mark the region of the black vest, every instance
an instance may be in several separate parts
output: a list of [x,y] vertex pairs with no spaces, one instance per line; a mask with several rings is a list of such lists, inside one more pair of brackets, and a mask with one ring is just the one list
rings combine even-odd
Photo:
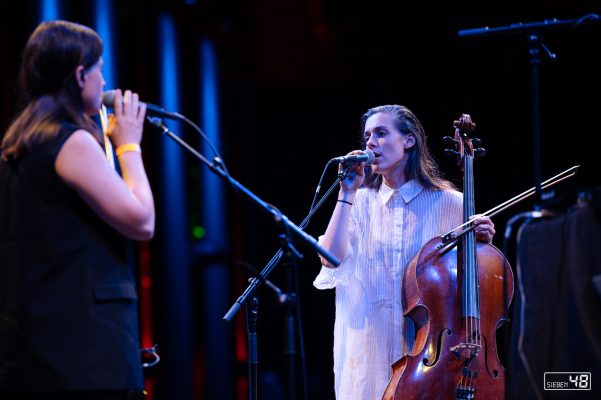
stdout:
[[139,348],[136,288],[129,241],[101,220],[73,189],[65,185],[55,171],[54,164],[60,148],[77,127],[65,123],[57,139],[36,146],[16,161],[0,162],[0,388],[39,390],[107,390],[140,389],[143,385]]

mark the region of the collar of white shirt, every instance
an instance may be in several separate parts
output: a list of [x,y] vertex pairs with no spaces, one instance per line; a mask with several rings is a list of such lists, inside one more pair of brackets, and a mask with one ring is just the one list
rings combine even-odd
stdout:
[[384,183],[381,184],[378,194],[382,204],[386,204],[388,202],[395,192],[399,193],[403,199],[406,204],[415,198],[423,188],[417,181],[413,179],[407,182],[398,189],[393,189],[388,186]]

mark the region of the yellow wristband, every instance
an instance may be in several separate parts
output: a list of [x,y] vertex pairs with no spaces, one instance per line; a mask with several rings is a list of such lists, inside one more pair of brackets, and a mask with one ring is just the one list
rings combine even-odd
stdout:
[[141,148],[139,144],[133,143],[127,143],[125,144],[119,145],[116,149],[116,155],[119,156],[127,152],[136,152],[141,153]]

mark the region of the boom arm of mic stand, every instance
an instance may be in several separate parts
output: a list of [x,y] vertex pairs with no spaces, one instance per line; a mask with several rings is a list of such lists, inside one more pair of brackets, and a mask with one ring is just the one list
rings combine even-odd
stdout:
[[[237,300],[224,317],[225,320],[229,321],[241,307],[248,296],[250,296],[262,282],[262,279],[252,279],[250,284],[242,295]],[[300,226],[304,229],[316,211],[330,195],[334,189],[345,176],[348,173],[349,167],[343,169],[343,171],[338,174],[336,181],[332,184],[328,190],[311,210]],[[277,264],[283,255],[284,252],[281,248],[272,258],[260,273],[260,277],[265,279]],[[337,267],[340,264],[336,264]]]
[[458,31],[458,36],[463,37],[490,36],[495,34],[516,33],[520,33],[524,32],[531,33],[538,33],[542,31],[562,28],[567,27],[574,27],[586,23],[600,22],[601,20],[597,14],[588,14],[578,19],[562,20],[554,19],[528,23],[514,23],[509,25],[496,27],[486,27],[467,29]]
[[[210,170],[220,177],[226,180],[237,192],[242,194],[268,213],[272,215],[275,221],[284,225],[290,230],[295,232],[306,244],[313,248],[321,255],[335,266],[340,266],[340,260],[318,244],[316,239],[306,233],[296,225],[289,220],[285,215],[276,210],[226,173],[219,167],[207,159],[188,144],[182,139],[169,130],[161,121],[154,120],[150,122],[161,129],[164,135],[168,136],[178,144],[187,150],[209,167]],[[228,313],[224,318],[229,321],[244,303],[249,295],[253,293],[257,286],[261,283],[260,280],[254,280],[244,293],[232,307]]]

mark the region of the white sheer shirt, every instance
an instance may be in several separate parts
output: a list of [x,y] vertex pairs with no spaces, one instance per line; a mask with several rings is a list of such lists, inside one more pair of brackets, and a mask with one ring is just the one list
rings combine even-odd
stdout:
[[462,223],[463,196],[459,191],[425,189],[413,180],[394,190],[382,184],[379,190],[360,188],[355,197],[349,223],[349,246],[340,266],[335,269],[323,267],[313,283],[317,289],[336,288],[334,340],[334,369],[336,398],[340,400],[370,400],[381,399],[392,372],[391,365],[406,353],[414,335],[412,321],[404,322],[401,300],[401,279],[405,269],[424,244],[435,236],[444,234]]

